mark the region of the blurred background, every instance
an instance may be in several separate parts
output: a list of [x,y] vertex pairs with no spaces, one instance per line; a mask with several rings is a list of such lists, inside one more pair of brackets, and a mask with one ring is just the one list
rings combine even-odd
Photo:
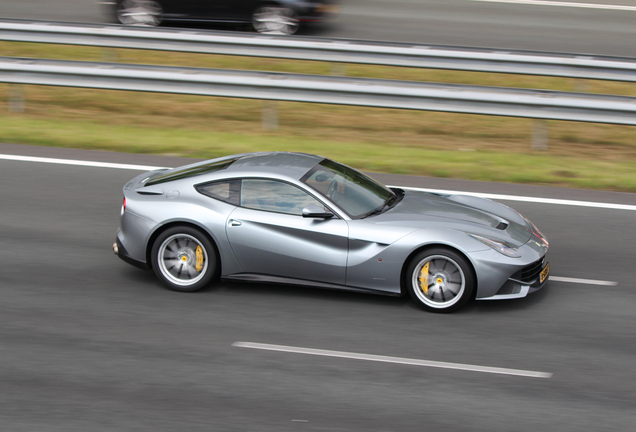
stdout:
[[[631,42],[634,35],[633,18],[635,3],[631,0],[602,0],[584,3],[593,7],[581,7],[581,2],[448,0],[338,0],[338,15],[326,25],[308,29],[302,33],[318,36],[431,44],[517,49],[626,56],[636,56],[636,49]],[[0,16],[5,18],[92,23],[112,23],[116,20],[111,12],[112,2],[84,0],[31,0],[19,1],[5,0],[0,7]],[[549,3],[571,3],[572,7],[550,6]]]
[[[216,98],[47,87],[25,86],[24,109],[1,118],[0,139],[4,142],[114,150],[206,158],[242,151],[263,150],[297,150],[321,153],[368,171],[636,192],[633,170],[636,153],[634,127],[553,121],[546,123],[548,148],[538,152],[530,145],[536,124],[528,119],[282,102],[276,103],[277,123],[270,127],[262,123],[262,102],[256,100]],[[457,0],[345,1],[318,6],[330,13],[304,12],[308,20],[298,30],[299,36],[350,39],[613,56],[636,56],[633,19],[636,14],[636,3],[625,0],[582,4],[562,2]],[[302,73],[581,92],[632,96],[636,95],[633,85],[608,81],[373,66],[165,52],[0,42],[0,54],[7,56],[119,62]],[[62,21],[80,23],[117,23],[116,2],[80,0],[7,1],[0,4],[0,17],[27,20]],[[218,13],[205,10],[205,2],[167,3],[165,16],[185,20],[162,22],[171,29],[180,26],[237,32],[252,31],[250,12],[246,12],[243,23],[211,23],[196,20]],[[251,2],[215,2],[215,6],[231,4],[239,11],[251,11]],[[128,19],[139,19],[135,3],[130,0]],[[10,96],[9,85],[0,85],[6,99]],[[522,155],[523,159],[509,157],[510,153]]]
[[[23,90],[26,103],[1,118],[0,138],[3,142],[137,152],[207,158],[241,151],[264,150],[298,150],[321,153],[369,171],[516,183],[524,183],[636,192],[636,183],[632,175],[636,153],[633,127],[552,121],[546,124],[548,148],[541,152],[532,149],[531,142],[536,123],[527,119],[281,102],[276,104],[277,124],[264,130],[260,100],[232,99],[27,86]],[[337,38],[598,55],[635,56],[633,18],[636,14],[636,3],[630,1],[589,3],[558,3],[558,7],[535,1],[416,0],[378,1],[347,0],[319,7],[330,12],[328,19],[303,11],[310,19],[297,30],[304,37]],[[0,42],[0,54],[10,56],[288,72],[568,91],[635,96],[634,85],[607,81],[356,65],[337,65],[315,62],[52,45]],[[62,21],[78,23],[116,23],[116,2],[80,0],[21,1],[4,1],[0,6],[0,17],[27,20]],[[164,21],[164,25],[238,32],[253,31],[248,11],[246,23],[234,24],[195,21],[216,12],[200,12],[205,2],[168,3],[166,16],[190,21]],[[128,19],[138,19],[137,3],[128,1]],[[231,2],[233,8],[247,8],[247,2]],[[9,86],[0,85],[5,98],[11,97]]]

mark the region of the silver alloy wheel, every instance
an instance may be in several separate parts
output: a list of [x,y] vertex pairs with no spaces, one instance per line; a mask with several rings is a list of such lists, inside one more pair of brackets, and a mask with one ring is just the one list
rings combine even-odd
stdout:
[[464,273],[459,264],[449,257],[442,255],[431,255],[421,260],[414,269],[412,276],[413,291],[421,302],[429,307],[437,309],[444,309],[450,307],[456,303],[461,299],[466,287],[466,279]]
[[157,251],[157,262],[162,275],[173,284],[183,287],[187,287],[195,284],[207,274],[209,260],[207,252],[203,244],[196,238],[188,234],[181,233],[172,235],[164,240]]
[[157,2],[150,0],[125,0],[117,5],[117,17],[120,23],[127,25],[137,25],[156,26],[161,23],[162,8]]
[[299,27],[299,19],[296,13],[291,9],[283,7],[269,6],[258,8],[254,13],[252,20],[255,30],[261,33],[274,34],[281,34],[290,35],[295,33]]

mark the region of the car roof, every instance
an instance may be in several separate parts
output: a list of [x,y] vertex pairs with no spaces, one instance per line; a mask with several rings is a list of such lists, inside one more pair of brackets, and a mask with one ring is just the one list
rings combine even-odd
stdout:
[[259,176],[264,175],[269,177],[286,178],[293,180],[298,180],[313,167],[325,158],[320,156],[308,154],[291,152],[259,152],[234,155],[203,161],[157,173],[157,175],[150,178],[146,186],[189,178],[193,179],[197,182],[206,181],[209,177],[218,178],[218,174],[222,171],[224,177]]
[[235,162],[228,166],[226,172],[245,171],[257,173],[270,173],[275,172],[277,175],[290,177],[297,179],[301,177],[324,158],[320,156],[302,153],[288,152],[262,152],[258,153],[251,153],[239,155]]

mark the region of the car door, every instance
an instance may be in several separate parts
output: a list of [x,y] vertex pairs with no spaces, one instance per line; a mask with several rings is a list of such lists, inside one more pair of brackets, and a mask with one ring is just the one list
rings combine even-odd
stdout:
[[265,275],[344,285],[345,281],[348,246],[348,225],[346,221],[335,216],[329,219],[321,218],[304,218],[301,211],[309,204],[324,205],[306,191],[294,185],[281,181],[266,179],[242,179],[240,206],[229,215],[226,225],[226,233],[232,249],[244,272]]
[[242,21],[249,20],[254,8],[254,0],[197,0],[192,2],[198,18],[214,21]]
[[189,20],[195,18],[200,17],[205,4],[205,0],[182,1],[180,0],[160,0],[159,3],[162,9],[164,19],[169,20]]

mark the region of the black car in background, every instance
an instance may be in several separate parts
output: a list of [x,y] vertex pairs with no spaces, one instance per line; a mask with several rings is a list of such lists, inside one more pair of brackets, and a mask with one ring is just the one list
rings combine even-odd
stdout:
[[303,23],[312,22],[320,22],[336,12],[336,6],[332,0],[178,0],[116,0],[115,5],[115,12],[117,20],[121,23],[127,25],[141,25],[156,26],[164,22],[197,23],[214,23],[251,24],[256,31],[264,33],[281,34],[294,34]]

